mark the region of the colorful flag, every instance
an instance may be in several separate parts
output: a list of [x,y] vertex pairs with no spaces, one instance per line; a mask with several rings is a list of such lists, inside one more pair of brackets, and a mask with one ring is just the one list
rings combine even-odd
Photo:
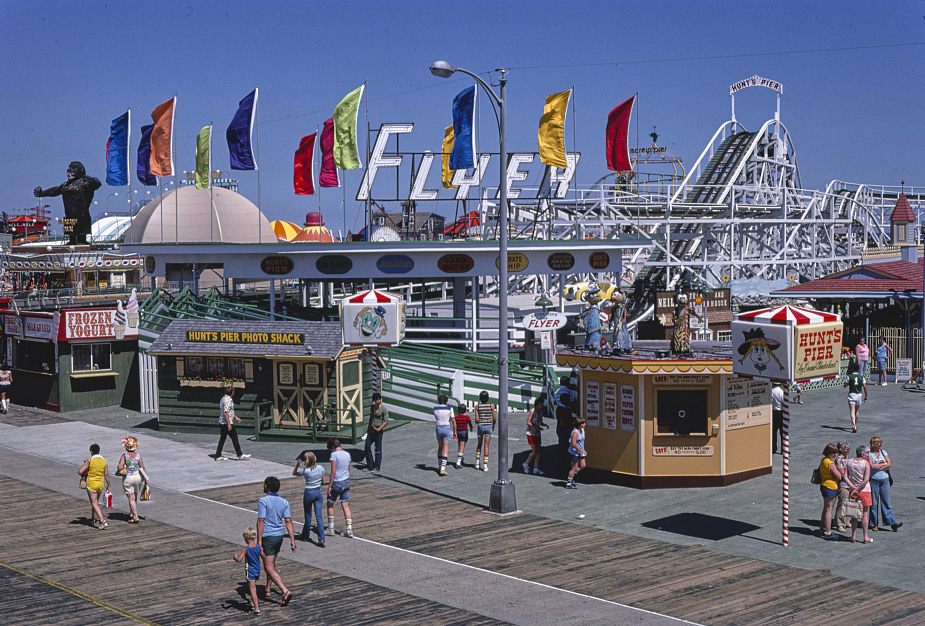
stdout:
[[615,171],[628,171],[632,170],[629,152],[629,126],[635,95],[614,108],[609,115],[606,130],[606,156],[608,169]]
[[449,126],[445,128],[445,134],[442,147],[442,183],[444,189],[451,189],[456,187],[451,183],[455,172],[449,167],[450,155],[453,149],[454,143],[454,126]]
[[197,137],[196,153],[195,187],[198,189],[204,189],[209,188],[210,184],[211,160],[211,145],[212,125],[202,127]]
[[149,186],[157,186],[157,178],[151,174],[150,166],[151,144],[151,135],[154,125],[146,125],[141,127],[141,139],[138,147],[136,172],[138,180],[144,185]]
[[333,117],[334,123],[334,160],[337,168],[345,170],[361,168],[358,151],[357,138],[357,124],[359,103],[366,85],[362,85],[348,94],[335,108]]
[[106,181],[109,186],[124,186],[128,184],[128,174],[129,164],[128,155],[130,136],[130,112],[128,111],[112,121],[110,137],[107,143],[107,160]]
[[319,177],[319,183],[321,187],[340,187],[334,156],[334,120],[332,118],[325,121],[323,127],[320,139],[320,148],[322,156],[322,160],[321,169]]
[[317,134],[316,132],[310,135],[303,137],[298,148],[295,153],[294,160],[294,172],[293,177],[294,191],[296,195],[314,195],[313,174],[313,164],[314,146]]
[[172,176],[174,172],[173,164],[172,141],[176,96],[156,108],[151,114],[154,125],[151,134],[150,144],[151,148],[150,163],[150,174],[159,177]]
[[476,86],[472,86],[459,93],[453,100],[453,109],[454,135],[455,139],[449,162],[449,167],[454,170],[474,168],[476,149],[474,127],[474,115],[477,92]]
[[547,96],[544,111],[540,120],[538,134],[539,153],[541,161],[547,165],[565,169],[568,165],[566,155],[564,136],[565,121],[571,90]]
[[252,135],[256,117],[258,92],[256,88],[239,102],[239,107],[226,132],[226,136],[230,157],[230,167],[234,170],[254,170],[258,169],[252,145]]

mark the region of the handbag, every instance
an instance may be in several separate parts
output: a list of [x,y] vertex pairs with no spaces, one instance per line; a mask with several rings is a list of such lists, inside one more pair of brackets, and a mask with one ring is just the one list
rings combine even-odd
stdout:
[[121,468],[117,469],[116,473],[115,474],[116,476],[123,477],[127,476],[127,470],[124,466]]
[[87,487],[87,480],[86,476],[81,475],[79,481],[79,488],[84,491]]
[[112,495],[111,491],[107,489],[100,495],[99,500],[100,506],[107,508],[112,508]]
[[894,481],[891,473],[890,468],[887,468],[886,471],[888,475],[888,481],[890,486],[893,486]]
[[144,501],[151,501],[151,491],[149,485],[145,483],[141,491],[139,498],[139,500]]
[[843,502],[842,509],[842,515],[847,519],[861,520],[863,515],[863,504],[858,498],[850,497]]
[[818,467],[813,470],[811,480],[811,484],[821,485],[821,474]]

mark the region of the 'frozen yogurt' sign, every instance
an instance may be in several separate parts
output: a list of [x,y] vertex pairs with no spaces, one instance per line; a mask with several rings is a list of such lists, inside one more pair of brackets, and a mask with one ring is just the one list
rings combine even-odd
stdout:
[[127,326],[122,312],[123,319],[116,320],[116,307],[106,309],[84,310],[67,310],[62,313],[63,321],[60,339],[67,340],[112,339],[116,338],[118,329],[113,327],[118,324],[123,329],[122,336],[137,336],[137,327]]

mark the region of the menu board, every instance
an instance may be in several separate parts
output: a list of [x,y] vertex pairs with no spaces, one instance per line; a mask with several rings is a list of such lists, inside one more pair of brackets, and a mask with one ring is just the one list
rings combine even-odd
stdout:
[[617,427],[617,385],[614,383],[604,383],[604,428],[615,430]]
[[585,386],[585,401],[586,421],[588,426],[600,426],[600,387],[598,382],[589,382]]
[[768,424],[771,422],[771,412],[769,386],[769,381],[734,379],[728,381],[726,387],[726,430],[732,430]]

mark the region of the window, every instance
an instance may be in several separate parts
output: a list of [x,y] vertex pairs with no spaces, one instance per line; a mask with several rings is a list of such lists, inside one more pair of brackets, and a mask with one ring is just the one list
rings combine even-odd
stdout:
[[186,376],[192,377],[201,376],[203,375],[204,371],[203,357],[197,356],[195,357],[187,357],[186,362]]
[[707,434],[707,390],[679,389],[659,389],[657,393],[657,433],[663,435],[676,435]]
[[245,360],[242,358],[228,358],[228,375],[233,378],[238,379],[245,379]]
[[213,378],[220,378],[225,376],[225,359],[221,357],[207,357],[207,374]]
[[73,362],[72,367],[72,371],[86,371],[107,370],[111,370],[111,345],[108,343],[92,343],[90,344],[72,344],[72,358]]

